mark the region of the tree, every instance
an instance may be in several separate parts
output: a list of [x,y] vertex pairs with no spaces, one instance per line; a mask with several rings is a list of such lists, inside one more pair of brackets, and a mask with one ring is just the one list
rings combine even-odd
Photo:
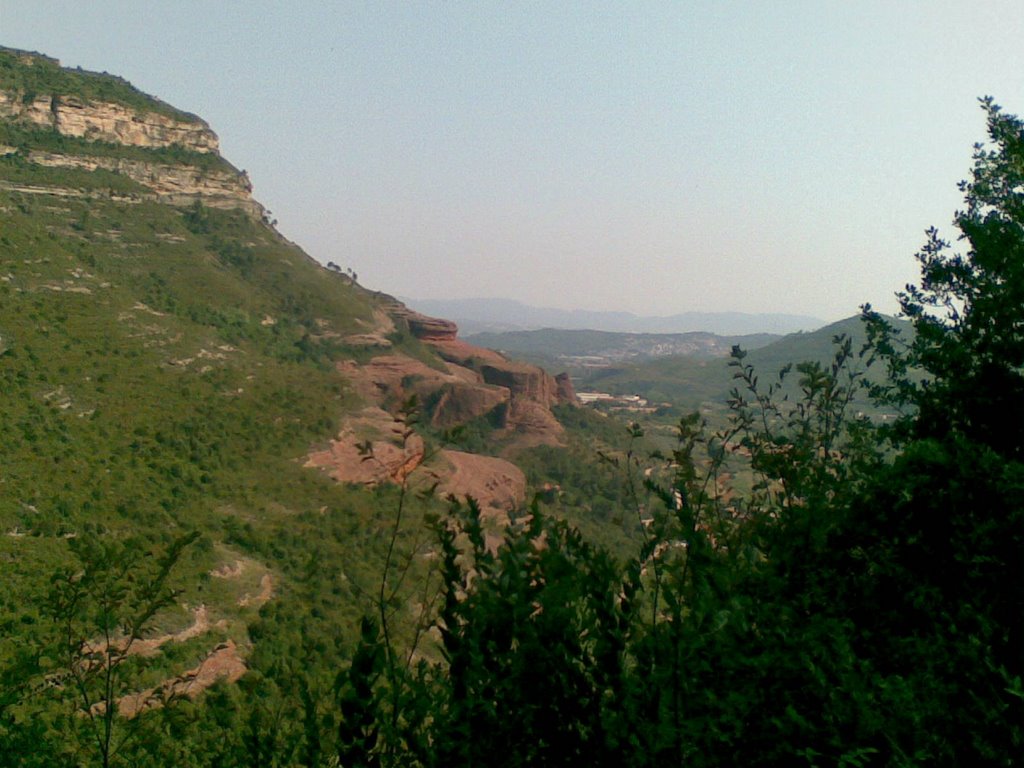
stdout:
[[933,227],[918,258],[922,280],[898,294],[902,312],[913,322],[914,338],[902,340],[881,316],[864,307],[873,353],[889,366],[889,383],[875,391],[883,400],[903,407],[905,413],[889,435],[899,452],[891,468],[879,473],[870,490],[853,507],[832,541],[838,567],[869,567],[874,578],[851,580],[847,604],[863,635],[876,638],[876,657],[891,672],[912,682],[921,701],[931,704],[918,711],[920,728],[932,736],[917,745],[930,761],[1007,764],[1024,750],[1024,463],[1024,226],[1024,123],[984,98],[990,143],[975,145],[972,178],[961,183],[965,207],[953,219],[965,249],[958,253]]
[[535,505],[529,515],[511,524],[499,546],[486,541],[479,508],[473,501],[453,507],[453,515],[434,524],[440,547],[445,600],[436,625],[445,665],[434,678],[434,708],[426,720],[430,725],[430,765],[556,766],[561,765],[625,765],[629,733],[615,710],[623,704],[626,654],[633,589],[622,583],[619,568],[605,552],[586,543],[578,532],[563,522],[547,519]]
[[[921,268],[921,282],[897,294],[902,313],[912,321],[915,336],[909,341],[899,338],[893,327],[867,305],[864,313],[875,354],[889,365],[890,381],[875,392],[886,401],[909,407],[897,435],[902,438],[945,437],[957,434],[990,447],[1004,457],[1020,460],[1024,446],[1020,436],[1024,430],[1024,191],[1024,135],[1019,118],[1006,114],[988,97],[980,100],[986,113],[991,145],[975,144],[972,178],[961,183],[965,206],[953,219],[967,252],[955,252],[935,227],[928,230],[926,244],[916,256]],[[915,369],[924,376],[909,376]]]
[[92,753],[103,768],[112,765],[134,732],[118,714],[118,700],[129,691],[130,678],[126,671],[134,644],[148,631],[157,612],[172,604],[178,593],[168,586],[169,578],[184,549],[199,536],[196,532],[177,538],[161,555],[147,555],[136,541],[108,539],[93,535],[84,535],[69,541],[76,562],[54,574],[46,608],[53,621],[56,639],[50,651],[55,668],[51,681],[56,689],[67,691],[71,705],[67,726],[78,747]]

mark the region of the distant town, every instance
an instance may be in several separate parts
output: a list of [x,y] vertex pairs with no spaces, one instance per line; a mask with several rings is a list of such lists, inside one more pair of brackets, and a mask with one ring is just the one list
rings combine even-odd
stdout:
[[602,392],[577,392],[577,397],[583,405],[590,406],[603,411],[626,411],[638,413],[653,413],[659,406],[650,404],[648,400],[638,395],[618,395]]

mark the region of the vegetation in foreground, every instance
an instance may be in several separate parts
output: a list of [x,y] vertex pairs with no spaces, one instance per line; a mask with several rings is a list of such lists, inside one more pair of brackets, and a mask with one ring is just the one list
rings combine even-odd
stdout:
[[[848,413],[861,380],[849,339],[838,338],[833,365],[803,364],[765,387],[742,353],[734,354],[730,425],[709,435],[697,414],[681,421],[671,485],[647,484],[663,503],[635,508],[645,521],[646,542],[623,568],[564,524],[535,513],[510,529],[496,552],[487,547],[473,504],[436,523],[444,601],[433,624],[445,661],[413,663],[368,621],[359,650],[343,681],[337,753],[345,765],[1013,765],[1024,755],[1024,512],[1021,502],[1024,411],[1024,301],[1024,125],[985,100],[993,148],[979,146],[957,223],[969,250],[955,255],[934,229],[920,255],[921,283],[898,295],[915,334],[903,337],[889,321],[864,307],[869,353],[888,375],[870,386],[874,398],[902,415],[882,428]],[[729,446],[738,443],[749,456],[757,481],[748,495],[736,498],[719,482]],[[787,374],[798,378],[799,398],[781,399]]]
[[[735,355],[729,423],[710,432],[697,415],[683,420],[664,483],[630,452],[619,458],[626,489],[623,514],[635,515],[644,543],[625,563],[537,508],[512,523],[498,548],[488,542],[474,504],[429,519],[434,545],[424,550],[402,514],[414,500],[404,488],[387,497],[393,516],[377,588],[356,645],[341,647],[314,614],[337,602],[322,586],[341,583],[314,550],[295,583],[309,600],[268,602],[249,631],[256,641],[252,669],[235,685],[219,685],[196,701],[170,694],[163,706],[127,718],[115,695],[147,673],[125,646],[142,638],[171,593],[174,570],[202,546],[185,535],[158,546],[159,557],[129,559],[85,538],[73,547],[77,564],[58,573],[42,610],[32,615],[38,626],[31,642],[7,650],[0,676],[0,763],[19,765],[781,765],[1014,765],[1024,753],[1024,471],[1024,318],[1024,124],[985,101],[992,147],[979,147],[957,224],[968,250],[956,255],[934,230],[919,257],[922,281],[899,296],[915,335],[902,338],[886,320],[865,307],[869,354],[888,374],[871,385],[873,397],[902,415],[882,428],[855,417],[849,408],[861,378],[851,344],[840,339],[832,365],[804,364],[766,386],[742,355]],[[738,497],[721,478],[732,445],[741,445],[757,478],[749,493]],[[800,396],[783,401],[779,384],[796,378]],[[45,411],[23,426],[57,424]],[[416,557],[423,558],[427,577],[412,579]]]

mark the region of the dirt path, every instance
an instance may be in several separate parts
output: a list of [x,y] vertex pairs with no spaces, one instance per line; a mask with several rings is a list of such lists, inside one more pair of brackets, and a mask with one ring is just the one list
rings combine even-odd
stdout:
[[255,595],[247,594],[237,600],[237,604],[242,607],[251,606],[260,607],[267,602],[273,597],[273,581],[270,573],[265,573],[262,577],[260,583],[260,591]]
[[234,683],[246,673],[247,668],[233,641],[229,640],[215,647],[198,666],[164,682],[153,688],[123,697],[118,702],[118,712],[129,718],[149,709],[163,706],[175,699],[186,697],[192,699],[222,679],[229,683]]
[[206,606],[203,604],[196,607],[193,611],[193,623],[179,632],[151,638],[136,640],[130,648],[130,653],[145,656],[155,655],[163,645],[169,642],[183,642],[207,632],[211,627]]
[[[162,646],[169,642],[183,642],[207,632],[211,627],[206,606],[202,604],[193,609],[193,624],[178,632],[166,634],[150,638],[140,638],[133,641],[128,648],[128,655],[152,656],[156,654]],[[101,641],[85,643],[84,650],[87,654],[104,656],[109,646]],[[119,649],[123,649],[126,643],[124,639],[114,641],[110,644]],[[217,622],[219,627],[223,622]]]

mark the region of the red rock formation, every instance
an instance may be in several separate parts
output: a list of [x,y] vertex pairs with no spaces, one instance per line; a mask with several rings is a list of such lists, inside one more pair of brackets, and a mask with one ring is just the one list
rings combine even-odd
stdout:
[[505,527],[509,524],[510,513],[523,507],[526,494],[526,479],[522,471],[507,460],[457,451],[446,450],[441,452],[441,458],[446,466],[438,490],[445,494],[464,500],[471,497],[479,504],[484,525],[486,546],[493,552],[498,550]]
[[444,387],[441,392],[440,397],[434,406],[431,421],[432,425],[441,428],[448,428],[461,425],[500,409],[498,416],[502,427],[507,423],[510,394],[507,389],[477,384],[451,384]]
[[[435,428],[448,429],[488,416],[503,436],[513,438],[517,447],[561,443],[565,431],[550,410],[554,404],[578,402],[566,375],[556,379],[537,366],[511,361],[494,351],[473,346],[457,338],[457,326],[449,321],[423,316],[394,301],[385,304],[387,313],[398,328],[403,325],[434,350],[446,362],[442,370],[400,353],[382,354],[363,364],[345,360],[336,367],[366,402],[378,408],[374,419],[366,419],[372,408],[349,420],[339,436],[327,449],[311,452],[308,463],[327,469],[338,480],[374,483],[386,478],[401,479],[417,462],[401,450],[393,430],[399,429],[385,412],[393,414],[414,395]],[[369,438],[380,461],[371,466],[363,462],[357,446]]]
[[396,300],[387,305],[388,313],[399,322],[404,322],[415,337],[425,342],[442,342],[456,339],[458,328],[454,322],[421,314],[410,309]]
[[564,430],[549,409],[556,404],[578,404],[571,383],[564,374],[560,381],[538,366],[511,361],[495,351],[473,346],[457,338],[457,326],[452,322],[422,315],[396,302],[387,309],[396,322],[404,322],[415,336],[431,346],[450,366],[474,372],[478,378],[467,387],[446,387],[438,402],[443,407],[435,412],[435,424],[449,426],[464,423],[492,410],[499,404],[494,393],[483,395],[474,389],[485,384],[508,392],[504,427],[522,438],[524,444],[559,443]]
[[442,342],[456,339],[457,325],[450,321],[430,317],[414,313],[406,318],[410,330],[418,339],[428,342]]
[[526,480],[522,470],[506,460],[494,457],[482,456],[458,451],[446,450],[441,452],[441,456],[453,470],[440,486],[443,491],[461,498],[471,497],[478,501],[481,507],[508,512],[520,507],[525,502]]
[[378,356],[363,366],[349,360],[339,364],[338,369],[354,386],[363,399],[386,408],[396,408],[415,395],[420,405],[429,406],[433,427],[448,428],[467,423],[509,403],[512,396],[507,388],[487,384],[477,372],[457,366],[450,366],[447,372],[436,370],[417,360],[398,354]]
[[557,403],[557,386],[553,377],[539,367],[509,362],[502,365],[484,364],[479,368],[485,382],[499,386],[507,387],[515,398],[531,401],[547,408]]
[[557,398],[558,404],[578,404],[579,402],[574,389],[571,378],[568,373],[563,372],[555,375]]
[[[323,469],[337,481],[373,485],[384,481],[401,482],[422,462],[424,455],[423,440],[417,435],[404,438],[406,426],[386,412],[376,408],[366,408],[355,416],[349,418],[337,437],[325,449],[311,451],[304,466]],[[368,444],[372,450],[368,453],[363,448]]]

